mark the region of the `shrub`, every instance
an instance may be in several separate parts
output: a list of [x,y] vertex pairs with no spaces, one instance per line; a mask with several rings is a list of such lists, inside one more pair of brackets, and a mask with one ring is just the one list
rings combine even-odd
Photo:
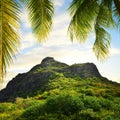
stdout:
[[30,120],[37,120],[38,117],[42,114],[43,114],[43,105],[39,103],[39,104],[34,105],[28,108],[23,112],[22,117],[24,120],[27,120],[25,119]]
[[99,116],[91,109],[85,109],[87,110],[82,110],[79,114],[78,120],[101,120],[100,116]]
[[6,112],[9,111],[16,110],[16,106],[14,104],[10,103],[1,103],[0,106],[0,113]]
[[86,95],[90,96],[94,96],[95,94],[95,92],[91,89],[87,89],[84,91]]
[[83,101],[84,101],[84,104],[86,108],[91,108],[95,111],[99,111],[101,108],[101,104],[100,106],[99,102],[96,97],[92,97],[88,96],[86,97],[85,97]]
[[113,103],[109,100],[101,98],[100,100],[99,98],[99,102],[101,106],[101,107],[107,110],[113,109],[112,108]]
[[63,95],[65,94],[57,96],[56,96],[48,99],[45,105],[46,112],[49,113],[59,113],[57,114],[61,113],[59,114],[70,115],[76,113],[83,109],[84,109],[84,105],[83,102],[80,101],[78,97],[74,97],[69,95]]
[[15,102],[17,107],[17,108],[21,109],[25,109],[29,107],[38,103],[40,102],[37,100],[33,100],[35,99],[29,98],[25,99],[17,97]]
[[[80,101],[81,100],[77,97],[75,97],[68,95],[66,95],[62,94],[64,95],[55,96],[48,98],[44,104],[37,104],[32,106],[25,110],[22,116],[24,118],[28,118],[26,119],[33,120],[33,119],[36,120],[34,119],[38,120],[38,118],[42,120],[42,116],[46,116],[47,119],[47,116],[51,115],[56,116],[56,120],[58,117],[62,119],[73,114],[79,113],[79,111],[84,109],[84,103]],[[52,120],[52,117],[51,118]]]

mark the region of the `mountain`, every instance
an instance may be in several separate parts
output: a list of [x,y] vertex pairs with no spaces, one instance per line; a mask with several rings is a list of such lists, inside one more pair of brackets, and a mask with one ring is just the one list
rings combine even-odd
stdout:
[[0,120],[120,120],[120,84],[113,82],[102,76],[99,72],[97,68],[93,63],[75,64],[70,66],[64,63],[59,62],[55,60],[51,57],[46,57],[48,58],[43,59],[41,63],[32,68],[28,73],[19,74],[9,82],[6,88],[0,91]]
[[[17,97],[22,97],[26,98],[28,96],[32,96],[38,93],[36,92],[39,91],[39,93],[43,93],[47,88],[46,86],[48,85],[49,81],[56,80],[54,79],[61,77],[59,76],[63,76],[66,78],[72,78],[86,80],[90,78],[98,78],[99,80],[100,81],[108,83],[113,83],[105,78],[101,76],[97,68],[93,63],[75,64],[74,64],[70,66],[64,63],[59,62],[55,60],[51,57],[46,57],[46,58],[42,60],[41,64],[39,64],[32,68],[29,72],[21,74],[19,74],[14,78],[7,84],[6,88],[0,91],[0,101],[9,101],[13,100]],[[116,83],[114,83],[114,84],[118,84]]]

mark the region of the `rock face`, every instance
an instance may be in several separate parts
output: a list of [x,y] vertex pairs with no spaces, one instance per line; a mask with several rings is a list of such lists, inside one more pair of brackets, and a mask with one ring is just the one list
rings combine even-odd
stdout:
[[13,98],[18,97],[19,94],[19,97],[26,97],[26,95],[29,95],[35,91],[37,91],[38,89],[42,89],[41,90],[45,87],[46,83],[50,80],[54,80],[55,76],[56,78],[56,73],[61,73],[65,76],[70,77],[78,76],[82,78],[86,78],[97,77],[101,78],[102,77],[99,72],[97,68],[93,63],[75,64],[70,66],[64,63],[59,62],[55,60],[51,57],[46,57],[48,58],[43,59],[41,63],[42,64],[37,65],[30,70],[29,72],[21,74],[19,74],[9,82],[6,88],[0,91],[0,101],[8,101]]
[[101,77],[101,76],[96,66],[92,63],[86,63],[82,64],[75,64],[69,67],[70,70],[73,75],[79,75],[84,78],[95,77]]

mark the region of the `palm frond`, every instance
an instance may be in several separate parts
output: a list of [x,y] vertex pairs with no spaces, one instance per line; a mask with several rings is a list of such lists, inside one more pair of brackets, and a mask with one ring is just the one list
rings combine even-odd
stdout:
[[54,12],[53,2],[52,4],[51,0],[26,0],[26,4],[28,8],[29,12],[29,17],[32,24],[33,31],[36,35],[38,39],[39,42],[40,40],[40,42],[47,37],[48,37],[48,35],[51,29],[52,24],[52,20]]
[[96,38],[95,42],[93,46],[93,51],[94,51],[97,58],[97,59],[102,60],[103,60],[109,56],[110,41],[111,40],[110,35],[107,31],[98,25],[99,26],[96,26],[95,30],[96,34]]
[[[119,31],[120,29],[120,12],[119,14],[118,9],[114,3],[113,12],[113,17],[116,24],[116,26],[118,29]],[[119,3],[120,5],[120,2]],[[120,8],[119,7],[119,9],[120,9]]]
[[98,0],[73,0],[73,1],[70,7],[69,8],[70,14],[72,17],[71,21],[70,22],[69,28],[68,29],[68,33],[72,41],[74,39],[72,38],[76,38],[79,42],[84,42],[87,38],[90,32],[92,31],[93,27],[93,23],[97,14],[99,9],[99,5],[97,1]]
[[115,5],[115,7],[119,15],[120,15],[120,0],[113,0]]
[[112,9],[113,4],[113,0],[102,0],[103,5],[107,6],[109,9]]
[[99,12],[95,22],[95,30],[96,38],[93,48],[93,52],[94,50],[95,54],[99,60],[103,60],[107,57],[109,56],[109,52],[110,42],[111,38],[109,33],[108,33],[106,29],[109,28],[114,25],[114,21],[112,17],[112,9],[109,8],[106,4],[102,3],[101,3]]
[[6,72],[6,68],[13,62],[13,57],[18,49],[19,41],[19,36],[17,30],[19,27],[19,10],[20,12],[18,4],[13,0],[1,0],[0,3],[0,68],[1,66],[0,73],[1,78],[2,80]]

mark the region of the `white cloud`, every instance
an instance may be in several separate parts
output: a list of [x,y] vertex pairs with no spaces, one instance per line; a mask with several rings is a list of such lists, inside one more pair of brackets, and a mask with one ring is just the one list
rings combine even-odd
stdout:
[[22,40],[21,46],[21,50],[29,48],[35,45],[35,44],[37,40],[33,34],[31,33],[25,33],[27,34],[22,34],[23,38],[22,36],[21,42]]
[[116,48],[111,48],[110,51],[111,55],[115,55],[120,54],[120,49]]
[[55,6],[62,6],[64,4],[65,0],[55,0],[53,1]]

